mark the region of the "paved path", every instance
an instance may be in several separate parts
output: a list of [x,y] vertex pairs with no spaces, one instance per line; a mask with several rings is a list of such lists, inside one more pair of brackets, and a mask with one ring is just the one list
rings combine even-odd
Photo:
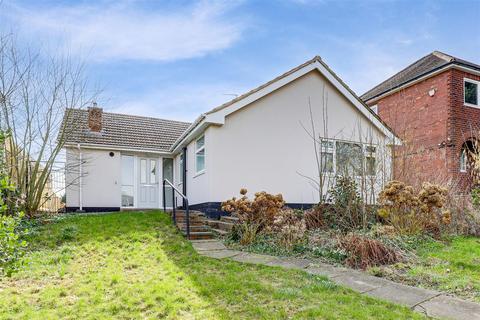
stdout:
[[257,264],[302,270],[309,273],[328,276],[333,282],[350,288],[358,292],[392,302],[405,305],[416,311],[424,313],[428,316],[450,319],[469,320],[480,319],[480,304],[474,303],[451,297],[439,292],[409,286],[397,283],[384,279],[368,275],[368,274],[350,269],[333,266],[306,259],[276,257],[227,249],[219,240],[199,240],[192,242],[193,246],[199,254],[210,257],[220,259],[228,258],[239,262]]

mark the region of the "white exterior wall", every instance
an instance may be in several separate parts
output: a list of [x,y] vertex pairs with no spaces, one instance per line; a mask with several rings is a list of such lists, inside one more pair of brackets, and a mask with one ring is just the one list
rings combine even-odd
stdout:
[[[208,176],[207,189],[201,180],[189,179],[190,195],[196,197],[195,191],[202,190],[202,202],[220,202],[237,195],[241,187],[249,189],[249,195],[262,190],[272,193],[282,193],[287,203],[316,203],[319,199],[318,192],[303,175],[314,178],[318,175],[312,138],[306,133],[302,124],[310,131],[309,99],[310,100],[318,136],[327,136],[331,138],[360,142],[365,142],[366,136],[373,136],[374,142],[385,144],[385,136],[317,71],[312,71],[304,76],[226,117],[224,125],[217,127],[211,126],[207,129],[206,150],[206,159]],[[323,115],[322,103],[324,96],[322,92],[324,87],[328,100],[328,106],[326,111],[327,129],[323,131]],[[390,159],[384,169],[388,171]],[[189,146],[189,155],[193,147]],[[192,166],[190,157],[189,166]]]
[[[120,195],[121,181],[121,161],[120,152],[114,151],[114,157],[109,156],[110,150],[102,150],[82,149],[82,160],[85,162],[82,167],[83,174],[82,177],[82,198],[83,207],[120,207],[121,199]],[[66,193],[67,207],[79,207],[79,165],[78,150],[68,148],[66,151],[67,166],[66,181]]]
[[[129,152],[125,152],[117,150],[101,150],[81,148],[82,160],[84,163],[82,167],[82,205],[84,208],[93,207],[105,207],[114,208],[121,207],[121,188],[122,184],[121,161],[121,155],[135,156],[134,177],[136,183],[138,183],[138,157],[144,157],[158,159],[157,173],[159,184],[159,207],[163,206],[162,197],[162,156],[157,154],[149,153]],[[66,151],[67,168],[66,173],[66,207],[79,207],[80,184],[79,171],[79,154],[78,149],[72,148],[67,148]],[[137,202],[138,196],[138,188],[135,188],[135,202]],[[109,152],[114,152],[114,157],[110,157]]]

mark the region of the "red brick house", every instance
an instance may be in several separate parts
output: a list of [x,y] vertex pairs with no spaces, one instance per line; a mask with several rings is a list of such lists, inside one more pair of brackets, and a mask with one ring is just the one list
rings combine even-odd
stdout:
[[454,183],[465,191],[471,186],[472,164],[472,153],[476,150],[477,140],[480,136],[480,65],[463,60],[440,52],[434,51],[373,88],[361,96],[365,103],[371,107],[393,130],[403,141],[403,146],[395,148],[394,177],[414,185],[427,181],[444,183],[449,182]]

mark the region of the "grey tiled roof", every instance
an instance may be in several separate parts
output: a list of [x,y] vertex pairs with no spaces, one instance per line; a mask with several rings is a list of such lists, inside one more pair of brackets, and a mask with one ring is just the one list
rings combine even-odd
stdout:
[[455,64],[475,69],[480,71],[480,66],[476,64],[454,57],[438,51],[434,51],[418,60],[404,69],[365,93],[360,97],[365,101],[372,99],[411,81],[421,77],[450,64]]
[[190,123],[139,116],[113,113],[103,112],[103,122],[101,133],[91,132],[88,127],[88,111],[79,109],[68,109],[67,112],[71,112],[66,118],[71,119],[66,127],[66,144],[75,144],[79,143],[84,144],[104,146],[112,146],[133,149],[163,152],[168,152],[171,146],[190,125]]

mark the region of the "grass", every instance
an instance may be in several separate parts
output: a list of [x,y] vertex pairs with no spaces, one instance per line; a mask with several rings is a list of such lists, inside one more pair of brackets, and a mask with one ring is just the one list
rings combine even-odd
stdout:
[[27,254],[28,264],[25,269],[10,278],[0,279],[0,319],[159,319],[382,319],[422,319],[421,315],[406,308],[357,294],[348,289],[337,286],[323,277],[315,276],[299,271],[263,266],[248,265],[226,260],[217,260],[199,256],[172,225],[168,215],[158,212],[135,212],[80,216],[70,216],[40,227],[31,237],[31,253]]
[[454,237],[448,243],[432,242],[426,243],[417,250],[417,254],[421,261],[407,272],[413,279],[423,279],[424,284],[431,287],[480,302],[480,239],[472,237]]

